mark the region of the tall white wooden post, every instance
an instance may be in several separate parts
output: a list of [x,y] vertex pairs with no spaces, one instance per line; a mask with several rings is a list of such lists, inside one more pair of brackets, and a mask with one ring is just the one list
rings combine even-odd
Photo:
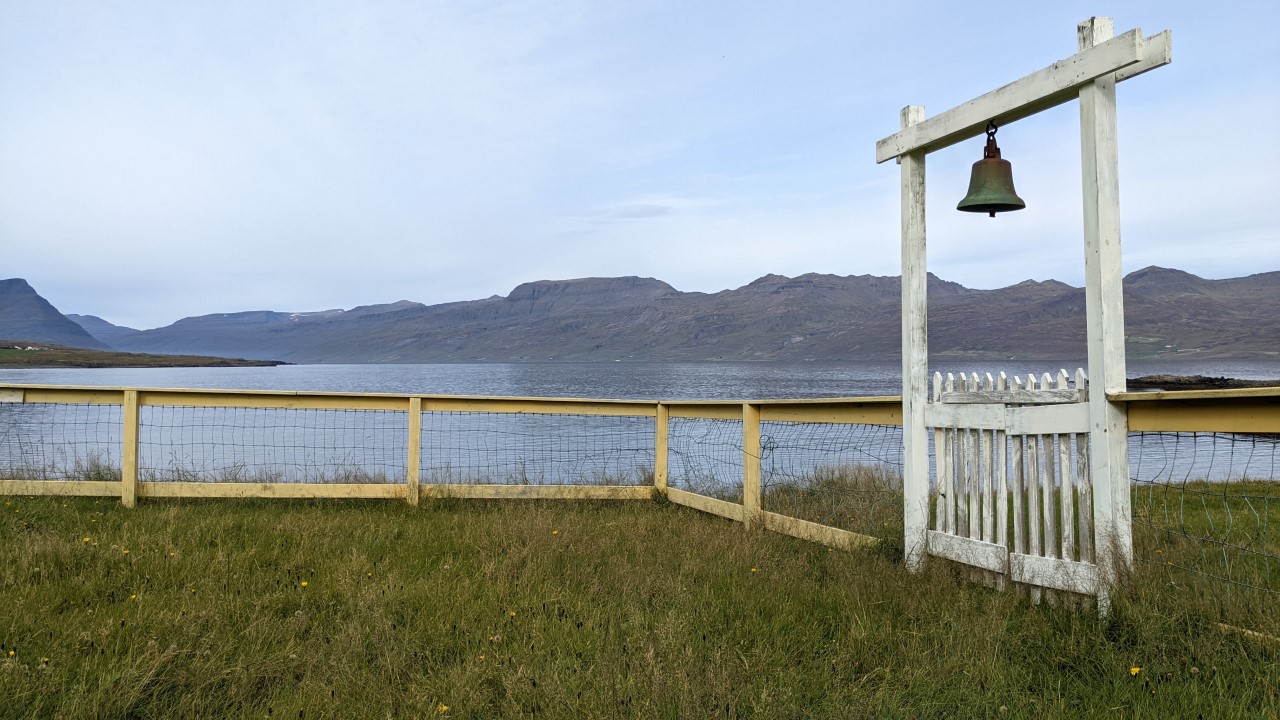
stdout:
[[[904,542],[906,567],[912,571],[920,570],[926,557],[929,492],[929,452],[924,410],[928,394],[926,222],[925,209],[925,151],[901,155],[901,251],[902,263],[901,296],[903,402]],[[901,112],[901,127],[905,129],[924,120],[924,106],[906,106]]]
[[[1088,348],[1091,465],[1095,484],[1094,513],[1097,532],[1096,559],[1099,569],[1099,607],[1105,613],[1109,587],[1114,583],[1117,571],[1132,564],[1132,534],[1127,415],[1121,405],[1107,401],[1107,394],[1126,391],[1126,370],[1121,251],[1116,102],[1116,79],[1114,74],[1098,78],[1080,88],[1081,141],[1086,281],[1087,344]],[[1094,17],[1078,25],[1078,47],[1082,52],[1113,37],[1112,18]]]

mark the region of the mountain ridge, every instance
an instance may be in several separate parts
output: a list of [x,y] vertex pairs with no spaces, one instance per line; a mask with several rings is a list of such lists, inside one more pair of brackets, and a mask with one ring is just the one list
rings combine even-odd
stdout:
[[[138,352],[214,355],[313,363],[599,360],[709,361],[719,360],[888,360],[900,357],[900,277],[806,273],[792,278],[771,273],[738,288],[713,293],[683,292],[658,279],[635,277],[544,280],[520,284],[506,296],[430,305],[409,301],[305,313],[266,310],[187,317],[162,328],[130,332],[118,328],[110,343],[115,349]],[[1280,354],[1280,272],[1211,281],[1182,271],[1150,266],[1125,277],[1126,333],[1133,356],[1196,355],[1219,357],[1256,357]],[[999,289],[971,289],[929,274],[929,350],[937,357],[993,356],[1032,359],[1082,355],[1085,347],[1084,290],[1055,280],[1028,280]]]

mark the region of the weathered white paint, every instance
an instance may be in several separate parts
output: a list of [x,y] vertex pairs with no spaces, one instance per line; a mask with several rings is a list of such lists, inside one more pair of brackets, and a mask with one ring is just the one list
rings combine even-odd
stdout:
[[[1058,432],[1055,439],[1057,455],[1060,497],[1059,504],[1060,513],[1061,555],[1064,559],[1077,559],[1075,545],[1075,482],[1072,476],[1071,440],[1072,430]],[[1066,370],[1061,370],[1057,377],[1057,388],[1064,389],[1070,387]]]
[[1126,80],[1172,62],[1172,34],[1169,29],[1143,39],[1143,59],[1138,63],[1119,69],[1114,76],[1117,82]]
[[[994,488],[995,466],[993,461],[995,434],[999,429],[994,429],[989,431],[980,431],[981,447],[981,471],[980,476],[982,511],[982,539],[987,542],[995,542],[995,495]],[[984,378],[983,389],[989,391],[994,391],[994,382],[991,374],[987,373]]]
[[1098,567],[1092,564],[1014,553],[1009,554],[1009,576],[1013,581],[1041,587],[1089,595],[1096,594],[1098,583]]
[[[1086,280],[1086,321],[1088,344],[1090,407],[1091,465],[1097,490],[1094,499],[1097,561],[1101,571],[1100,611],[1106,612],[1109,606],[1105,593],[1122,569],[1132,566],[1132,537],[1126,419],[1123,406],[1109,401],[1106,394],[1125,391],[1126,376],[1124,335],[1115,77],[1105,75],[1080,88],[1081,143]],[[1093,18],[1078,25],[1078,45],[1082,51],[1102,46],[1113,36],[1111,18]]]
[[[904,548],[906,568],[911,571],[921,570],[927,553],[927,533],[929,489],[928,436],[924,416],[928,398],[926,221],[925,204],[925,152],[902,154],[900,167],[902,254],[901,308],[903,380]],[[924,107],[908,106],[901,111],[901,126],[906,129],[924,121]]]
[[998,544],[986,542],[975,538],[963,537],[936,531],[928,531],[928,549],[930,554],[975,567],[1005,574],[1007,570],[1007,559],[1009,555],[1007,548]]
[[1019,388],[990,391],[981,390],[960,392],[960,391],[944,393],[940,401],[950,404],[979,403],[1030,404],[1071,403],[1086,401],[1087,397],[1083,392],[1072,389],[1065,391],[1055,389],[1038,391],[1034,393]]
[[[948,494],[947,472],[952,467],[952,463],[940,461],[935,463],[934,510],[934,518],[933,529],[944,532],[949,531],[949,521],[947,517],[946,506]],[[948,432],[941,428],[935,428],[934,433],[935,455],[939,458],[945,458],[949,456],[948,443]],[[942,375],[935,371],[932,381],[932,404],[939,402],[942,391]]]
[[[1089,459],[1089,437],[1087,433],[1080,433],[1075,435],[1076,452],[1077,496],[1079,511],[1077,515],[1078,527],[1079,561],[1095,563],[1094,548],[1093,485]],[[1083,369],[1078,369],[1076,375],[1076,388],[1085,387],[1087,380]]]
[[1083,403],[1014,407],[997,404],[986,405],[974,404],[951,405],[944,403],[930,404],[925,411],[926,424],[933,427],[966,428],[988,430],[1005,430],[1011,433],[1028,435],[1061,432],[1086,432],[1089,428],[1088,406]]
[[[1056,475],[1057,463],[1053,433],[1053,428],[1040,434],[1040,440],[1043,446],[1042,492],[1045,552],[1045,557],[1059,557],[1060,537],[1057,526],[1056,505]],[[1053,388],[1053,379],[1048,373],[1044,373],[1041,380],[1041,388]],[[1055,409],[1073,406],[1049,406]]]
[[1144,59],[1144,44],[1141,30],[1135,29],[1106,43],[1097,45],[922,122],[912,124],[877,143],[876,163],[911,154],[922,154],[939,150],[984,133],[987,121],[993,121],[1002,126],[1075,99],[1081,87],[1099,77],[1108,76],[1125,67],[1139,63]]

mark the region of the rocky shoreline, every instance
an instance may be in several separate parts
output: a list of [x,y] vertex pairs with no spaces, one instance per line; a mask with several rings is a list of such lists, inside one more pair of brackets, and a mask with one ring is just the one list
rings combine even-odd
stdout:
[[1232,378],[1195,375],[1191,376],[1159,374],[1127,379],[1128,390],[1200,390],[1269,387],[1280,387],[1280,380],[1245,380]]

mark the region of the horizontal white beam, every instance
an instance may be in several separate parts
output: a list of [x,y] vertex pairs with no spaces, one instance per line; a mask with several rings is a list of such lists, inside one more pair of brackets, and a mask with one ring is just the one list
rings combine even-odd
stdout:
[[1001,573],[1006,573],[1009,551],[1003,546],[970,538],[966,538],[936,531],[927,531],[928,550],[930,554],[965,564]]
[[1017,407],[1008,408],[1009,417],[1007,432],[1012,435],[1026,435],[1074,433],[1084,433],[1090,431],[1088,403],[1072,403],[1072,404]]
[[1088,595],[1096,595],[1098,588],[1098,571],[1095,565],[1087,563],[1015,553],[1009,553],[1009,577],[1016,582]]
[[1152,36],[1145,38],[1143,42],[1143,58],[1140,62],[1117,71],[1115,77],[1118,82],[1126,80],[1172,62],[1172,34],[1170,30],[1165,30]]
[[1134,29],[917,124],[908,127],[877,142],[876,162],[881,163],[909,153],[932,152],[958,143],[983,133],[989,120],[1001,126],[1078,98],[1080,88],[1098,78],[1114,73],[1120,81],[1171,62],[1171,32],[1165,31],[1144,40],[1140,29]]
[[925,408],[925,423],[928,427],[992,430],[1001,430],[1016,435],[1026,435],[1089,432],[1088,403],[1077,403],[1015,407],[998,404],[957,404],[929,403]]

